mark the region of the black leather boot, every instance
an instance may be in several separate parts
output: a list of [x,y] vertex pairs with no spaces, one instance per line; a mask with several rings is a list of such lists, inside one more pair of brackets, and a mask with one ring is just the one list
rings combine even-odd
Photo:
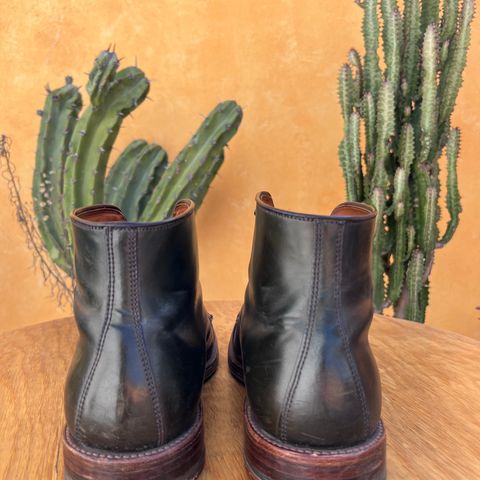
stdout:
[[371,269],[371,249],[374,230],[375,212],[370,206],[357,203],[343,203],[334,209],[331,216],[307,215],[276,209],[269,193],[263,192],[257,196],[255,233],[244,304],[238,316],[229,347],[229,362],[231,373],[246,386],[245,426],[246,430],[245,456],[248,469],[254,478],[265,480],[331,479],[385,479],[385,432],[380,418],[381,390],[378,370],[368,342],[368,332],[373,313]]
[[74,313],[79,332],[79,338],[66,383],[65,400],[66,428],[64,441],[65,479],[80,479],[145,480],[158,479],[169,480],[197,478],[204,464],[204,449],[202,415],[200,397],[204,381],[214,374],[218,363],[217,345],[210,318],[203,305],[199,281],[193,201],[179,201],[172,217],[162,222],[148,223],[129,223],[118,208],[105,204],[78,209],[72,215],[74,238],[76,283],[74,301]]

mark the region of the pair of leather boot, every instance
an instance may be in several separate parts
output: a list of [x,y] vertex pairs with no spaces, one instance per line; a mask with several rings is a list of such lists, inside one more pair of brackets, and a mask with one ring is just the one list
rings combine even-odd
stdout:
[[[230,371],[246,387],[245,418],[245,460],[250,477],[260,480],[334,479],[385,479],[385,435],[380,417],[381,393],[378,371],[368,343],[368,331],[373,312],[370,255],[376,213],[369,206],[356,203],[342,203],[328,216],[298,214],[275,208],[271,196],[264,191],[257,196],[255,232],[245,300],[232,333],[228,355]],[[199,277],[193,201],[181,200],[169,219],[157,223],[130,223],[115,206],[101,205],[77,209],[72,215],[76,276],[74,313],[80,335],[67,380],[65,394],[66,427],[64,441],[65,478],[69,480],[102,479],[127,480],[188,480],[198,478],[205,461],[201,399],[202,384],[214,374],[218,365],[218,350],[211,317],[203,306]]]

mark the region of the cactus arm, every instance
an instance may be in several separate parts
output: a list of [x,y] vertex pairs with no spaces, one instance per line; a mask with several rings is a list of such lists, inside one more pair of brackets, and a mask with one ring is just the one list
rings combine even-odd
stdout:
[[443,5],[443,13],[441,23],[441,41],[445,42],[451,39],[454,34],[456,30],[457,24],[458,0],[444,0]]
[[355,70],[355,75],[353,79],[353,96],[354,104],[359,108],[363,94],[363,68],[361,59],[360,55],[357,50],[352,48],[349,52],[348,57],[349,63],[351,66],[351,68]]
[[409,124],[405,124],[402,128],[400,143],[400,151],[399,155],[400,167],[398,167],[395,174],[393,199],[394,215],[396,222],[395,228],[394,261],[392,267],[389,273],[389,298],[392,303],[396,303],[400,296],[404,282],[405,268],[405,259],[407,252],[408,237],[407,230],[407,215],[409,208],[408,184],[411,166],[413,162],[415,153],[414,148],[414,134],[413,127]]
[[[400,165],[405,169],[407,181],[415,156],[415,145],[414,130],[411,124],[406,123],[402,128],[400,139],[400,150],[399,157]],[[405,186],[408,187],[407,183]]]
[[385,74],[385,78],[392,86],[394,92],[396,93],[400,77],[401,55],[403,40],[403,29],[402,18],[394,0],[382,0],[381,7],[384,24],[382,34],[386,68]]
[[432,24],[437,24],[439,17],[439,0],[422,0],[421,21],[422,31],[425,31],[428,26]]
[[374,101],[373,96],[370,92],[367,92],[363,99],[362,106],[362,111],[365,121],[365,128],[366,144],[365,149],[366,155],[375,154],[376,132],[376,110]]
[[438,192],[436,188],[432,186],[429,186],[426,191],[426,197],[424,203],[423,218],[421,224],[422,229],[420,233],[419,243],[425,255],[426,262],[429,263],[434,251],[438,237],[438,230],[437,226],[438,216]]
[[349,201],[353,201],[356,197],[355,188],[355,175],[349,158],[349,154],[348,141],[343,138],[339,145],[339,155],[340,163],[345,181],[347,198]]
[[166,152],[158,144],[150,144],[145,147],[140,154],[137,161],[132,175],[125,192],[121,205],[122,210],[129,221],[137,221],[140,213],[140,202],[146,194],[152,191],[152,182],[159,180],[167,167],[168,163]]
[[71,77],[66,77],[66,83],[63,87],[48,92],[44,108],[41,114],[42,119],[36,154],[35,170],[33,177],[32,190],[33,206],[39,229],[44,245],[53,261],[68,274],[72,275],[72,269],[64,253],[66,239],[65,238],[61,205],[62,198],[63,169],[71,135],[82,105],[81,96],[77,88],[73,85]]
[[242,118],[242,110],[234,101],[227,101],[221,103],[209,114],[186,147],[182,150],[166,171],[155,188],[141,216],[141,220],[148,221],[166,218],[171,212],[177,200],[183,197],[190,188],[189,184],[195,184],[212,170],[216,170],[221,166],[218,162],[223,160],[221,153],[224,147],[237,131]]
[[186,198],[191,198],[195,203],[196,209],[198,209],[202,202],[209,188],[214,177],[218,171],[224,160],[224,153],[223,150],[220,154],[215,157],[211,168],[205,172],[205,174],[197,180],[187,185],[187,189],[185,191],[182,196]]
[[122,151],[106,176],[105,183],[104,202],[112,205],[120,206],[125,190],[126,186],[125,182],[135,167],[137,158],[141,151],[149,144],[144,140],[134,140]]
[[413,251],[407,268],[406,283],[408,294],[408,303],[406,313],[408,319],[418,322],[421,322],[422,318],[421,297],[421,293],[423,282],[425,258],[421,250],[417,249]]
[[460,130],[456,128],[450,131],[446,152],[447,156],[447,169],[446,192],[446,206],[449,214],[449,218],[446,230],[439,243],[443,246],[450,241],[459,223],[459,217],[462,210],[460,193],[458,188],[457,167],[457,162],[460,145]]
[[352,70],[348,64],[344,64],[341,68],[339,73],[338,80],[338,91],[339,103],[341,108],[341,112],[344,120],[345,132],[348,130],[348,126],[350,115],[353,110],[353,94],[354,86],[352,74]]
[[375,99],[381,82],[381,75],[379,66],[378,47],[379,28],[377,14],[377,0],[364,0],[363,5],[364,13],[362,26],[362,30],[364,38],[365,53],[364,60],[364,91],[372,93]]
[[407,245],[407,235],[405,214],[397,218],[396,217],[395,230],[395,240],[393,254],[393,263],[389,272],[388,294],[389,302],[396,303],[400,296],[404,281],[405,273],[405,262],[404,258]]
[[349,153],[348,159],[351,163],[351,167],[354,177],[354,197],[350,200],[355,201],[361,201],[363,194],[362,189],[363,189],[361,165],[360,138],[360,115],[356,112],[352,112],[350,116],[347,141]]
[[115,53],[108,50],[105,50],[100,53],[94,61],[94,65],[90,73],[86,89],[90,97],[91,104],[98,107],[104,99],[113,81],[119,65],[119,61]]
[[379,92],[377,107],[377,141],[372,186],[377,187],[386,188],[388,183],[388,176],[386,168],[386,163],[389,156],[389,143],[391,138],[395,132],[395,108],[393,88],[389,81],[385,81],[382,85]]
[[[425,33],[422,51],[422,85],[421,90],[422,100],[420,118],[420,152],[418,163],[415,168],[415,175],[417,190],[417,218],[419,234],[419,242],[428,258],[430,255],[432,238],[434,234],[432,221],[436,216],[436,197],[431,185],[434,178],[430,176],[431,165],[427,164],[431,152],[435,147],[435,143],[437,127],[437,86],[436,79],[437,75],[438,49],[437,31],[435,25],[429,25]],[[435,206],[432,202],[435,195]]]
[[354,84],[351,67],[345,63],[340,70],[338,78],[338,94],[341,111],[344,121],[344,137],[339,146],[339,156],[346,183],[347,198],[352,201],[356,199],[356,180],[355,171],[351,157],[350,138],[349,132],[350,118],[353,111],[354,99]]
[[375,221],[375,233],[372,250],[372,264],[373,286],[373,300],[376,313],[379,313],[383,312],[385,297],[384,270],[383,251],[385,239],[384,218],[385,202],[385,194],[383,189],[377,187],[372,191],[371,202],[377,211],[377,215]]
[[147,189],[139,200],[138,202],[139,206],[138,215],[138,220],[142,219],[143,212],[151,197],[156,186],[160,181],[161,178],[166,171],[168,167],[168,156],[165,151],[165,166],[163,163],[154,170],[150,183]]
[[389,272],[389,276],[388,295],[391,302],[395,303],[400,296],[404,278],[404,260],[407,242],[406,231],[406,213],[405,211],[408,207],[406,199],[407,195],[407,187],[408,177],[404,168],[399,166],[396,171],[394,179],[394,196],[393,203],[394,207],[395,229],[395,238],[393,252],[393,263]]
[[404,19],[404,41],[403,64],[403,75],[406,87],[405,94],[408,102],[416,96],[418,77],[419,49],[418,46],[421,36],[420,23],[420,0],[405,0]]
[[438,53],[438,48],[437,31],[435,25],[429,25],[425,33],[422,51],[422,86],[421,90],[422,96],[421,112],[420,116],[421,140],[420,162],[422,163],[427,161],[432,148],[436,140],[437,122],[437,84],[436,79],[437,75]]
[[462,76],[466,63],[468,47],[469,47],[471,34],[471,23],[473,19],[475,6],[474,0],[464,0],[458,29],[453,38],[447,59],[445,68],[442,72],[440,79],[440,93],[439,97],[441,100],[439,110],[439,118],[441,124],[446,124],[449,120],[454,108],[457,96],[462,83]]
[[405,257],[405,261],[409,259],[410,258],[415,247],[416,237],[416,230],[414,226],[415,225],[408,225],[406,232],[407,232],[407,248]]
[[136,108],[145,98],[149,89],[149,83],[142,71],[135,67],[129,67],[116,74],[114,81],[100,106],[96,107],[89,106],[80,119],[76,126],[71,140],[70,151],[65,165],[64,190],[64,209],[66,219],[73,208],[103,201],[104,193],[104,179],[106,167],[111,148],[119,132],[123,118]]

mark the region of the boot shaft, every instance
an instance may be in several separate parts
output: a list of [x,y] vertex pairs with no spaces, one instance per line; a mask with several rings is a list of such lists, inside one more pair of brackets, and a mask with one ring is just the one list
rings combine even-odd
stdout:
[[380,411],[380,386],[377,368],[368,343],[368,330],[373,314],[371,267],[371,250],[375,216],[374,210],[364,204],[348,203],[339,205],[330,216],[303,215],[275,208],[270,195],[264,191],[257,198],[255,231],[245,301],[237,328],[238,343],[242,353],[248,399],[255,418],[266,431],[283,441],[301,445],[326,446],[355,443],[367,437],[377,427]]
[[177,204],[173,217],[165,221],[145,224],[128,222],[118,208],[111,206],[95,206],[77,210],[72,216],[74,239],[76,283],[74,301],[74,312],[80,336],[67,380],[65,402],[67,425],[71,435],[93,447],[113,451],[131,451],[159,446],[181,434],[193,424],[198,413],[200,394],[205,372],[206,340],[209,327],[208,315],[203,307],[198,277],[198,265],[193,202],[182,201]]

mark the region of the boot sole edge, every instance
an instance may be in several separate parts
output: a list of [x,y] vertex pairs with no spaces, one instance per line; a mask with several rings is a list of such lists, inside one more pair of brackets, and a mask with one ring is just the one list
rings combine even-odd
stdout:
[[127,453],[121,453],[97,450],[77,444],[70,434],[66,427],[63,438],[64,468],[64,480],[132,480],[141,478],[143,480],[177,480],[182,479],[195,480],[200,474],[205,464],[205,447],[202,415],[200,411],[193,426],[184,434],[161,447],[143,451]]
[[272,439],[255,424],[251,416],[250,408],[246,402],[244,415],[245,433],[245,461],[249,475],[256,480],[296,480],[300,479],[309,480],[386,480],[386,436],[382,421],[380,421],[374,434],[368,439],[362,443],[351,447],[332,449],[321,449],[303,448],[278,441]]

